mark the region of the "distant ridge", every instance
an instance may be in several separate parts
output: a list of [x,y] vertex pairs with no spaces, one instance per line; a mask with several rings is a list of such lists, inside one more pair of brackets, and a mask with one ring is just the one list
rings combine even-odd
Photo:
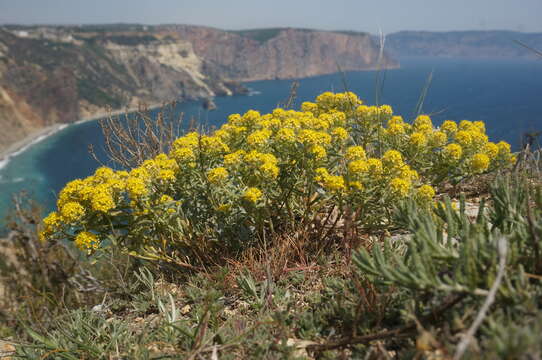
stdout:
[[500,30],[492,31],[457,31],[441,32],[419,31],[403,31],[390,34],[386,36],[386,49],[392,56],[401,57],[473,57],[496,58],[532,58],[536,56],[533,52],[517,43],[517,41],[536,49],[542,49],[542,33],[528,33]]

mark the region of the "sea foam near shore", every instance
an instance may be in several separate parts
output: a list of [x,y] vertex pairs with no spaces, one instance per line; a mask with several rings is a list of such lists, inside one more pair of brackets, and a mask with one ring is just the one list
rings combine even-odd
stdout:
[[41,130],[35,133],[28,136],[24,139],[11,146],[6,150],[2,153],[0,153],[0,170],[6,167],[12,159],[25,151],[32,146],[38,143],[62,130],[68,126],[68,124],[58,124]]
[[[67,127],[77,125],[91,121],[95,121],[100,119],[123,114],[128,114],[140,110],[140,107],[130,107],[123,109],[119,109],[111,111],[107,111],[99,112],[93,115],[81,119],[69,124],[58,124],[45,128],[39,130],[29,135],[25,138],[8,147],[5,151],[0,151],[0,171],[7,166],[12,159],[25,151],[32,146],[57,133]],[[152,110],[161,107],[161,104],[153,103],[155,104],[148,105],[147,109]],[[0,181],[2,177],[0,173]]]

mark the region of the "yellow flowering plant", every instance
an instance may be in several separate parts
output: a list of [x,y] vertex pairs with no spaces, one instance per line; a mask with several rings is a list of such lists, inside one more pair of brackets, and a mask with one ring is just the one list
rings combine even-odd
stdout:
[[350,230],[382,229],[392,225],[392,211],[399,200],[411,197],[424,204],[431,204],[436,192],[434,187],[445,181],[506,167],[514,162],[509,145],[503,142],[495,144],[488,141],[483,122],[445,122],[439,127],[434,126],[428,115],[418,116],[411,125],[395,114],[390,106],[366,106],[355,94],[326,92],[318,96],[315,102],[303,102],[300,111],[279,109],[263,115],[254,110],[230,116],[225,124],[212,134],[190,132],[172,142],[169,154],[161,154],[128,171],[116,171],[106,168],[97,169],[93,176],[68,183],[58,196],[58,210],[44,219],[40,237],[70,239],[83,251],[92,252],[110,243],[120,246],[132,255],[147,259],[189,264],[214,252],[226,253],[251,246],[267,232],[278,232],[299,229],[314,233],[317,240],[328,234],[346,218]]

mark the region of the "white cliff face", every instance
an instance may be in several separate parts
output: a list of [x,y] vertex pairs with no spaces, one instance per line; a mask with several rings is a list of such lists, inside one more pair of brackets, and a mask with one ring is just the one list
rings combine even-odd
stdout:
[[214,96],[215,94],[205,81],[207,79],[206,75],[202,73],[203,61],[194,52],[191,43],[184,41],[178,41],[174,42],[167,42],[144,44],[133,46],[121,45],[109,42],[105,46],[109,51],[116,61],[125,65],[132,78],[140,85],[145,75],[141,73],[145,62],[149,66],[158,69],[162,68],[164,72],[175,72],[180,74],[184,77],[188,77],[206,96]]

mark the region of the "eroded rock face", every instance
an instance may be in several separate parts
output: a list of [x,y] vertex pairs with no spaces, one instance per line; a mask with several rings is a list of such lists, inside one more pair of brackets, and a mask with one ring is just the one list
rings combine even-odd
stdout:
[[0,31],[0,125],[3,131],[0,135],[0,151],[34,131],[48,125],[73,122],[81,118],[105,112],[108,108],[119,109],[136,106],[141,103],[152,104],[176,100],[196,99],[218,95],[230,95],[240,90],[237,84],[231,84],[222,80],[215,69],[209,66],[193,52],[191,44],[185,41],[162,41],[158,39],[150,43],[131,46],[116,44],[106,39],[80,41],[76,44],[70,43],[56,43],[46,39],[19,38],[8,32]]
[[26,102],[10,93],[4,88],[0,87],[0,122],[1,126],[0,137],[0,149],[4,146],[8,145],[14,141],[24,138],[26,135],[40,127],[42,119],[34,113]]
[[231,79],[243,81],[298,78],[333,73],[340,69],[346,71],[375,69],[379,66],[388,67],[397,67],[397,63],[384,54],[379,64],[379,49],[369,34],[357,33],[350,34],[331,32],[295,29],[268,29],[236,33],[226,32],[211,28],[179,25],[167,29],[193,44],[195,53],[220,68],[223,74]]
[[[377,47],[368,34],[349,34],[290,29],[272,29],[236,33],[198,26],[159,26],[143,31],[133,30],[89,31],[83,28],[42,27],[24,30],[25,36],[18,35],[20,31],[0,30],[0,125],[4,131],[0,135],[0,150],[38,129],[57,123],[68,123],[106,111],[138,106],[141,102],[150,105],[176,100],[186,100],[241,93],[247,90],[238,82],[251,80],[298,78],[336,72],[339,68],[343,70],[364,70],[376,68],[379,56]],[[384,55],[381,64],[390,67],[397,64]]]

